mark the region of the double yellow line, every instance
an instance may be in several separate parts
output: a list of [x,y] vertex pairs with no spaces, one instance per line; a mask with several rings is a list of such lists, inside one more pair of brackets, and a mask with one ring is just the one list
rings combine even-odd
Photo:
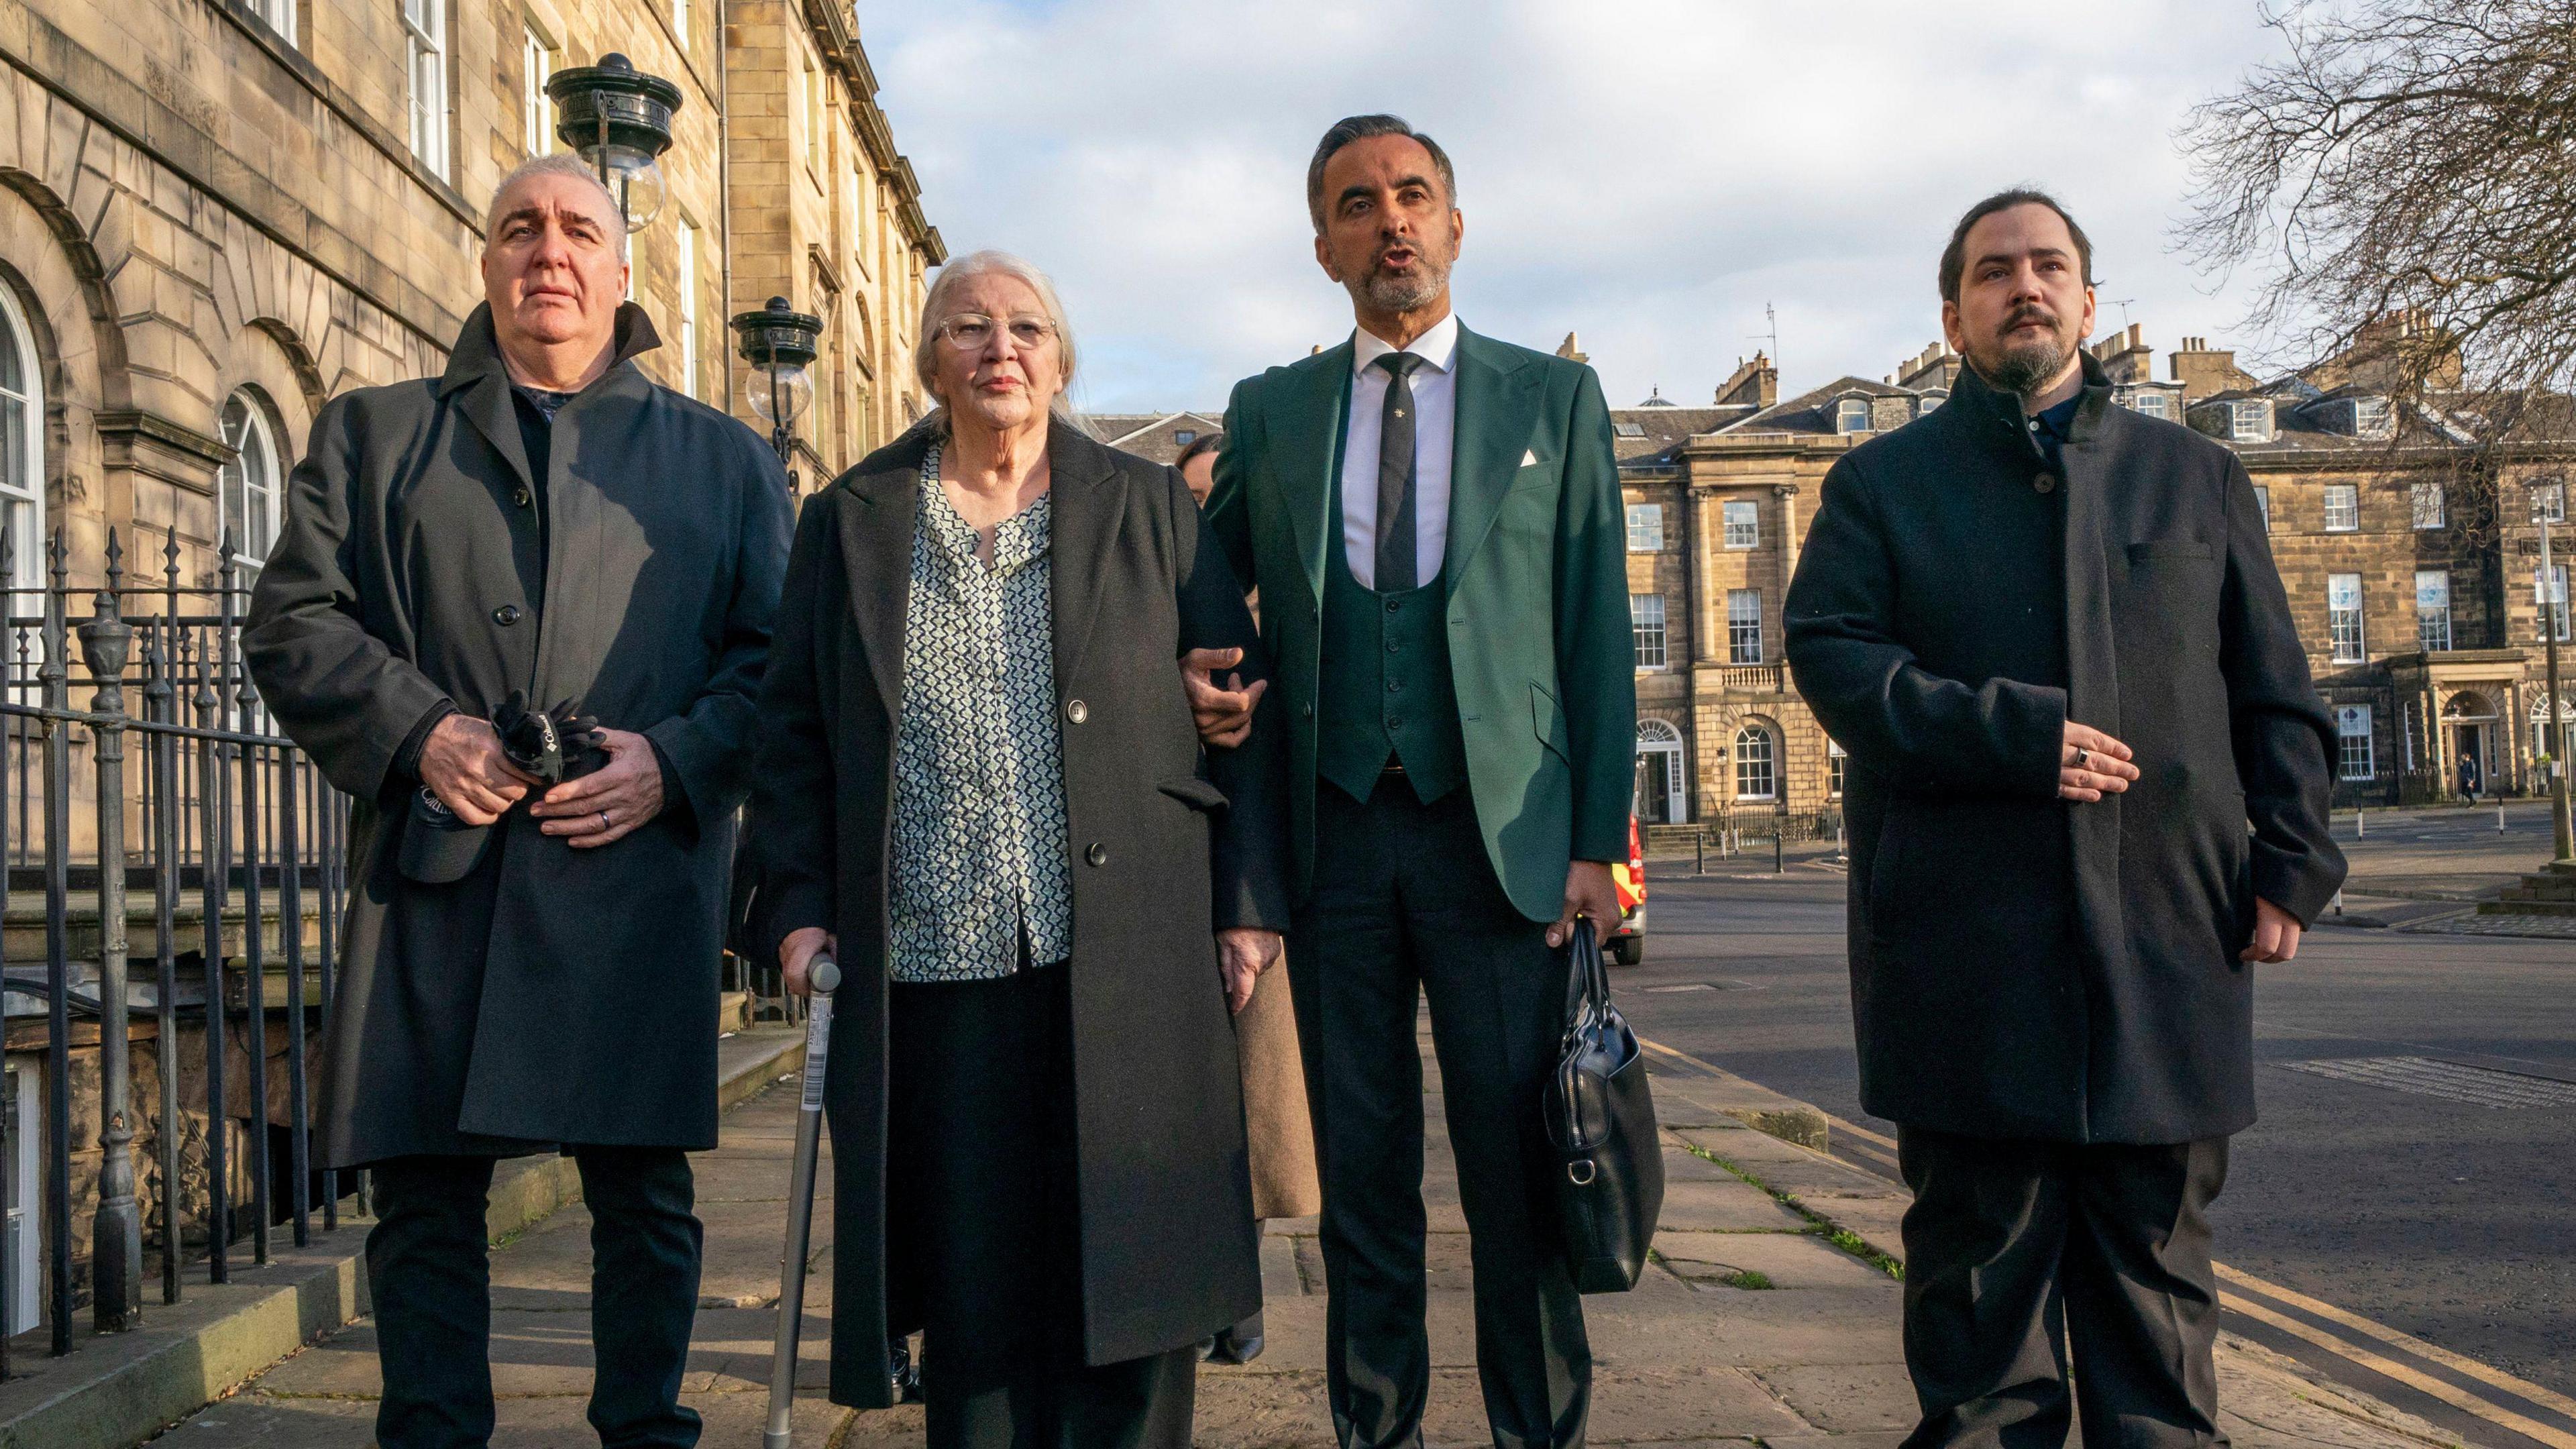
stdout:
[[[2501,1396],[2576,1422],[2576,1399],[2221,1262],[2215,1265],[2223,1307],[2487,1422],[2554,1449],[2576,1449],[2576,1434],[2534,1418]],[[1898,1165],[1895,1139],[1826,1113],[1830,1129],[1843,1138],[1843,1148],[1894,1171]],[[1640,1039],[1655,1052],[1722,1077],[1733,1075],[1676,1049]],[[2481,1394],[2381,1350],[2392,1350],[2497,1392],[2495,1396]],[[2293,1309],[2310,1317],[2296,1317],[2282,1309]]]

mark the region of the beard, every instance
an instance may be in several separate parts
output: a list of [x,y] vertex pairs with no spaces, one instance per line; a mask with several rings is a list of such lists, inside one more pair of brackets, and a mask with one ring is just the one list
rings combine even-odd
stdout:
[[[2064,334],[2059,318],[2041,308],[2023,307],[2007,318],[1999,332],[1998,342],[1991,350],[1979,349],[1969,359],[1986,381],[1998,390],[2026,397],[2042,389],[2061,375],[2074,353],[2074,341]],[[2022,324],[2037,321],[2049,328],[2043,337],[2016,341],[2002,341]]]
[[1421,245],[1414,244],[1415,264],[1407,274],[1396,274],[1383,271],[1374,260],[1365,276],[1346,284],[1353,297],[1364,306],[1381,313],[1405,313],[1418,310],[1436,299],[1448,285],[1451,266],[1449,259],[1437,256]]

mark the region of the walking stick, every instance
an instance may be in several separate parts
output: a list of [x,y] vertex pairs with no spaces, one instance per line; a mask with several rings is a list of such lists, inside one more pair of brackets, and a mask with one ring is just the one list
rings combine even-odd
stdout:
[[782,1265],[781,1287],[764,1449],[788,1449],[792,1442],[792,1408],[811,1233],[814,1182],[819,1158],[819,1138],[833,1001],[840,974],[833,959],[817,955],[809,967],[810,994],[805,1063],[789,1198],[789,1216]]

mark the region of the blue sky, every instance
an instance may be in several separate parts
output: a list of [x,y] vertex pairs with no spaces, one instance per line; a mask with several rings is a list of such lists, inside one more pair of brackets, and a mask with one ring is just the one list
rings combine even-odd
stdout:
[[1784,390],[1793,391],[1848,373],[1877,378],[1939,335],[1933,266],[1956,213],[1991,189],[2031,181],[2057,192],[2096,238],[2104,332],[2135,319],[2161,351],[2188,333],[2256,345],[2241,333],[2242,291],[2193,270],[2168,242],[2190,182],[2173,134],[2189,107],[2280,50],[2249,1],[1791,5],[1732,0],[1413,0],[1408,5],[1144,0],[952,0],[902,6],[860,0],[860,23],[896,132],[952,253],[993,245],[1024,254],[1057,277],[1085,351],[1077,401],[1099,412],[1221,406],[1233,380],[1348,334],[1348,298],[1315,267],[1301,184],[1313,140],[1342,114],[1393,109],[1442,141],[1457,162],[1468,237],[1455,279],[1459,315],[1478,331],[1547,350],[1575,330],[1616,405],[1662,395],[1701,404],[1777,321]]

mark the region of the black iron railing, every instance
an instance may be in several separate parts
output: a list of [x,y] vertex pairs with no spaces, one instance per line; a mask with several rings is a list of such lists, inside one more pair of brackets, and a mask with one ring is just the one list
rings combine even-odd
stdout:
[[[210,581],[183,582],[180,546],[165,544],[159,582],[128,574],[121,539],[108,530],[99,587],[73,587],[59,532],[32,580],[15,568],[14,541],[0,533],[0,733],[0,996],[12,1059],[42,1055],[43,1125],[33,1154],[9,1114],[0,1114],[0,1140],[15,1191],[41,1210],[43,1314],[55,1353],[68,1352],[82,1284],[101,1332],[138,1323],[149,1250],[165,1304],[180,1301],[184,1266],[201,1258],[210,1281],[224,1282],[242,1237],[254,1262],[268,1261],[273,1225],[287,1221],[298,1246],[308,1241],[313,1216],[334,1227],[344,1184],[311,1169],[307,1041],[333,995],[344,890],[348,803],[270,722],[245,672],[238,640],[250,573],[226,541]],[[100,1127],[95,1156],[72,1140],[73,1103],[94,1081]],[[0,1251],[0,1306],[20,1303],[21,1247]],[[139,1103],[132,1045],[148,1029],[155,1102]],[[148,1134],[156,1183],[138,1185],[135,1142]],[[283,1112],[271,1111],[273,1058],[285,1073]],[[19,905],[40,892],[41,917]],[[86,1255],[75,1230],[87,1210]]]

